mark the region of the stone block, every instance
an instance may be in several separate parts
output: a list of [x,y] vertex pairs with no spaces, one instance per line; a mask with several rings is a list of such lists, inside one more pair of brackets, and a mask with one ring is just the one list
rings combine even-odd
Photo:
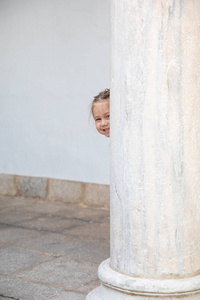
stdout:
[[86,205],[90,205],[100,207],[109,207],[110,191],[110,186],[108,185],[95,184],[91,183],[86,183],[84,189],[84,199],[83,203]]
[[81,287],[89,283],[94,280],[98,280],[97,273],[98,265],[92,263],[75,260],[69,259],[69,257],[61,257],[52,261],[44,263],[40,265],[35,267],[31,270],[20,273],[20,276],[28,280],[42,282],[49,285],[56,285],[64,288],[68,290],[75,290],[78,292]]
[[110,204],[110,186],[101,184],[87,183],[65,180],[23,176],[14,175],[0,174],[0,195],[11,196],[21,196],[29,198],[38,198],[53,201],[62,201],[68,203],[80,203],[89,206],[93,206],[100,207],[109,208]]
[[51,254],[56,256],[63,255],[68,255],[76,249],[79,245],[78,243],[77,245],[77,240],[75,240],[70,236],[65,236],[61,234],[57,233],[47,233],[49,234],[42,235],[37,237],[33,239],[21,240],[15,244],[17,246],[34,251],[38,251],[47,253],[51,253]]
[[12,297],[12,299],[34,300],[40,300],[49,299],[54,296],[61,294],[64,290],[60,288],[52,287],[43,284],[37,283],[29,282],[23,279],[7,277],[0,277],[1,295],[3,295],[7,297]]
[[[100,285],[100,283],[99,279],[95,280],[94,280],[87,284],[88,285],[83,285],[79,287],[79,292],[82,293],[89,294],[87,293],[96,288]],[[116,300],[113,298],[109,298],[109,300]]]
[[86,238],[81,236],[81,229],[80,232],[80,236],[76,237],[76,238],[71,235],[68,236],[56,233],[50,233],[45,235],[39,236],[33,239],[21,240],[14,244],[17,246],[34,251],[34,250],[39,251],[44,253],[48,253],[56,256],[67,255],[71,259],[77,259],[81,261],[91,262],[95,263],[99,265],[102,261],[108,258],[110,254],[109,251],[109,244],[107,241],[105,242],[93,240],[88,241]]
[[72,220],[65,217],[55,216],[54,215],[46,217],[46,215],[41,215],[31,220],[27,220],[20,222],[18,222],[18,225],[25,227],[23,228],[28,228],[40,231],[53,232],[61,233],[75,227],[80,226],[80,227],[84,225],[84,222],[76,220]]
[[75,237],[81,237],[87,239],[88,241],[90,240],[104,242],[108,240],[109,240],[110,232],[110,227],[108,223],[95,223],[91,224],[86,224],[82,226],[78,226],[67,230],[69,234],[74,236]]
[[15,196],[17,193],[17,187],[16,189],[14,177],[13,175],[4,174],[0,174],[0,193],[1,195],[10,196]]
[[47,183],[47,179],[46,178],[34,177],[24,177],[18,176],[17,175],[16,180],[18,183],[18,192],[20,196],[28,197],[32,197],[45,198],[46,196]]
[[85,300],[85,295],[77,293],[72,292],[68,292],[66,293],[62,294],[58,296],[52,298],[52,300]]
[[36,237],[40,234],[36,231],[32,231],[20,228],[15,228],[11,227],[4,225],[6,226],[2,229],[1,227],[0,234],[0,245],[2,246],[5,244],[13,244],[17,242],[19,243],[19,247],[23,241],[29,242],[28,241]]
[[70,203],[79,203],[81,202],[82,194],[82,183],[73,181],[62,180],[56,179],[49,179],[49,185],[47,198],[48,200],[57,201],[55,200],[64,201]]
[[32,219],[37,216],[37,213],[31,212],[22,212],[16,209],[14,216],[12,210],[5,210],[3,214],[0,214],[0,218],[1,222],[2,223],[9,225],[7,224],[16,224],[16,223]]
[[50,256],[48,255],[43,254],[25,250],[13,247],[9,247],[0,250],[0,259],[1,263],[0,266],[0,274],[4,274],[7,275],[13,272],[21,271],[36,264],[44,262],[50,259]]
[[[80,205],[82,204],[78,205],[67,204],[66,206],[65,204],[65,208],[61,208],[57,214],[58,215],[67,217],[73,219],[75,219],[91,223],[96,222],[103,222],[105,218],[105,222],[109,221],[109,218],[110,214],[109,210],[103,208],[95,207],[89,206],[91,207]],[[59,207],[60,205],[62,203],[59,203]]]

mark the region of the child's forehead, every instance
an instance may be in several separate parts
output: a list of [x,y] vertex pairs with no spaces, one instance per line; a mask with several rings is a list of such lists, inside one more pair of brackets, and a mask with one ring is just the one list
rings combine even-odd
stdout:
[[95,102],[93,106],[93,109],[96,109],[105,107],[106,109],[110,109],[109,108],[110,105],[109,100],[103,100],[101,101]]
[[106,99],[106,100],[99,101],[94,103],[93,108],[93,115],[96,114],[98,114],[100,112],[109,112],[110,109],[109,100]]

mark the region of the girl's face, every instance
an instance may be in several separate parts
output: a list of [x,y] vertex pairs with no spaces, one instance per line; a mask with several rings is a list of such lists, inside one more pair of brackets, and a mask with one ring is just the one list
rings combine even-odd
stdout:
[[104,100],[96,103],[93,105],[93,115],[95,122],[96,128],[100,134],[107,136],[105,137],[110,137],[110,105],[109,98],[108,100]]

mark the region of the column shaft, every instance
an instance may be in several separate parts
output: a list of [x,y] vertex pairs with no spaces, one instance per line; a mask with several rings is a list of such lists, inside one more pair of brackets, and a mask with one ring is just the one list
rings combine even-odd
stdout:
[[111,258],[99,266],[99,277],[103,285],[88,295],[88,300],[116,300],[179,299],[198,300],[200,296],[200,160],[200,0],[180,0],[111,0],[111,168]]
[[113,0],[112,8],[112,83],[111,120],[112,124],[111,141],[111,267],[121,272],[133,276],[156,277],[161,278],[191,276],[200,272],[200,217],[199,213],[200,187],[200,1],[117,1]]

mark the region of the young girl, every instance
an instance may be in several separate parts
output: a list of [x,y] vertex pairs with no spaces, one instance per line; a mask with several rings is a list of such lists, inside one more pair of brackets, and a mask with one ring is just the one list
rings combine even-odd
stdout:
[[106,137],[110,137],[110,89],[105,89],[105,90],[101,92],[96,96],[95,96],[91,106],[91,112],[95,121],[96,128],[99,133],[106,136]]

